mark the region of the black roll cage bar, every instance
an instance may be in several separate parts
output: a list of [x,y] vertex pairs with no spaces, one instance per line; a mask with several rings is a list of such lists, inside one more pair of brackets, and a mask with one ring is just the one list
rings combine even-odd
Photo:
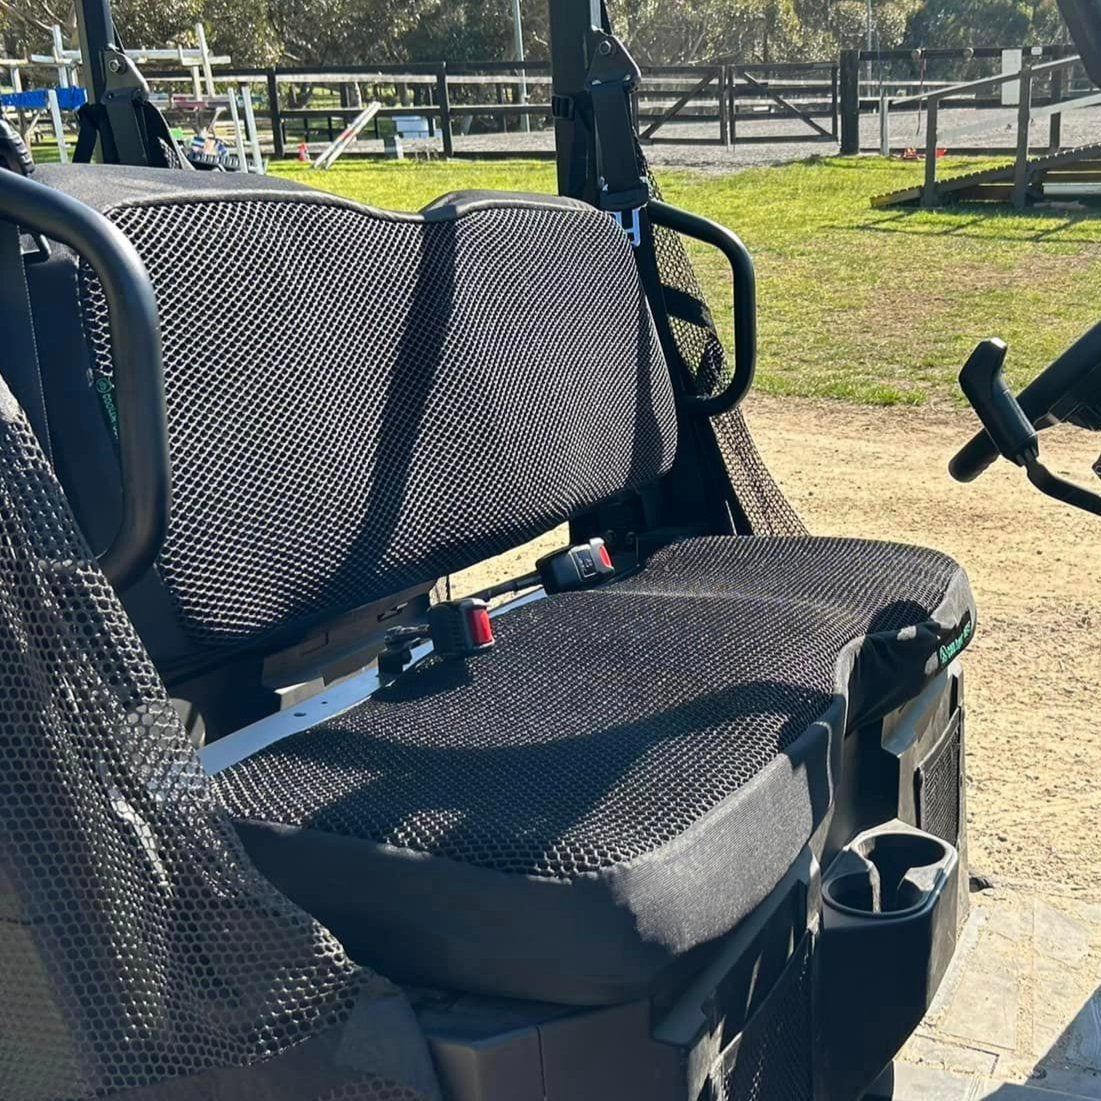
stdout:
[[98,558],[108,580],[119,590],[129,587],[149,569],[164,543],[170,510],[171,486],[159,321],[152,283],[136,250],[123,233],[104,216],[59,191],[9,171],[0,171],[0,217],[19,226],[25,232],[42,236],[69,246],[89,263],[102,283],[107,303],[113,354],[122,499],[121,524],[110,545]]

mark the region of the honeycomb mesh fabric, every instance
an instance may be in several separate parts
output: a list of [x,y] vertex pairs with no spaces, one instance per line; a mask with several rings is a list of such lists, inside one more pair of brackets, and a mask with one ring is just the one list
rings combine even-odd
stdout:
[[813,943],[809,934],[798,948],[761,1011],[752,1019],[720,1080],[716,1101],[814,1101]]
[[[141,253],[155,288],[162,323],[174,501],[170,529],[158,567],[189,633],[207,645],[255,640],[270,629],[355,607],[473,564],[544,532],[576,511],[658,477],[672,462],[676,429],[671,385],[627,243],[607,217],[587,208],[509,205],[424,221],[298,195],[125,205],[108,212]],[[82,270],[85,323],[102,385],[110,383],[110,344],[103,291],[86,265]]]
[[958,725],[928,759],[921,764],[916,777],[919,818],[918,825],[923,829],[955,845],[959,844],[961,820],[960,777],[962,750],[962,726]]
[[[712,417],[710,422],[735,495],[749,524],[750,533],[757,535],[805,535],[806,529],[768,470],[751,436],[743,414],[739,408]],[[699,394],[710,395],[718,391],[728,376],[727,359],[722,344],[711,326],[677,316],[670,310],[670,325],[683,363]],[[653,230],[656,261],[663,286],[706,309],[706,299],[680,236],[669,228],[654,226]],[[653,174],[648,172],[651,189],[657,199],[662,193]]]
[[[146,1098],[157,1084],[262,1062],[293,1049],[301,1072],[302,1052],[369,1004],[398,996],[388,982],[353,965],[333,937],[261,878],[245,855],[133,630],[75,527],[63,496],[22,414],[5,389],[0,395],[0,658],[0,1098],[4,1101],[81,1101],[129,1091]],[[316,1092],[272,1090],[266,1097],[307,1101],[345,1082],[344,1098],[416,1097],[362,1066],[351,1074],[323,1073]],[[214,1097],[203,1089],[186,1097]]]
[[910,547],[830,539],[718,537],[686,541],[659,552],[642,572],[599,590],[537,600],[496,619],[497,648],[461,664],[426,660],[355,709],[269,747],[214,778],[232,815],[361,838],[518,875],[569,879],[629,861],[672,841],[753,777],[826,712],[833,696],[839,651],[864,633],[891,632],[928,620],[959,568],[942,554]]

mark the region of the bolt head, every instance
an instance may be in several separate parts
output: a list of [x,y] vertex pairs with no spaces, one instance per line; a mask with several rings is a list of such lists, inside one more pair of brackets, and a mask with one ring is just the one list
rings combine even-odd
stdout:
[[120,60],[116,58],[112,58],[108,63],[108,69],[114,73],[119,73],[122,69],[122,64]]
[[602,40],[598,46],[598,53],[604,56],[610,55],[613,51],[613,47],[612,43],[606,40]]

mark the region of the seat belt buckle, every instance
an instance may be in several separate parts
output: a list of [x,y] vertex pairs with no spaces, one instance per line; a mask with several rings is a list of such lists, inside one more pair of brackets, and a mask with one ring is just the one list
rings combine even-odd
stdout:
[[603,539],[595,536],[586,543],[572,546],[539,559],[536,564],[545,591],[550,594],[590,588],[615,573],[614,563]]
[[458,600],[441,602],[431,606],[428,611],[428,631],[435,653],[443,659],[465,658],[492,648],[495,642],[487,601],[476,598],[465,598]]

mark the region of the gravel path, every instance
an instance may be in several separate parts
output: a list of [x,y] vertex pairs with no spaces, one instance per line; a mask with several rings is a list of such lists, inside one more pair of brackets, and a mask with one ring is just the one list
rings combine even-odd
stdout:
[[[833,155],[839,151],[836,141],[816,139],[807,125],[797,120],[776,119],[738,124],[739,143],[729,150],[717,145],[718,132],[716,123],[670,122],[659,133],[664,139],[708,139],[715,144],[691,144],[662,140],[646,144],[646,153],[653,165],[722,172],[802,160],[815,155]],[[1015,145],[1016,109],[999,110],[950,109],[941,114],[940,143],[949,149],[981,146],[1004,147],[1009,155]],[[457,153],[467,154],[546,156],[554,151],[553,130],[541,129],[526,133],[456,135],[453,142]],[[1063,124],[1063,146],[1101,142],[1101,106],[1074,111],[1065,116]],[[912,107],[895,111],[890,122],[892,146],[925,145],[924,121]],[[860,123],[864,148],[876,148],[879,142],[879,116],[865,115]],[[440,151],[440,141],[406,143],[407,155]],[[1038,146],[1046,145],[1049,124],[1044,120],[1033,124],[1033,143]],[[357,151],[382,153],[382,143],[373,140],[356,143]],[[952,131],[977,125],[980,129],[955,138]],[[787,137],[790,141],[754,141],[760,137]]]

